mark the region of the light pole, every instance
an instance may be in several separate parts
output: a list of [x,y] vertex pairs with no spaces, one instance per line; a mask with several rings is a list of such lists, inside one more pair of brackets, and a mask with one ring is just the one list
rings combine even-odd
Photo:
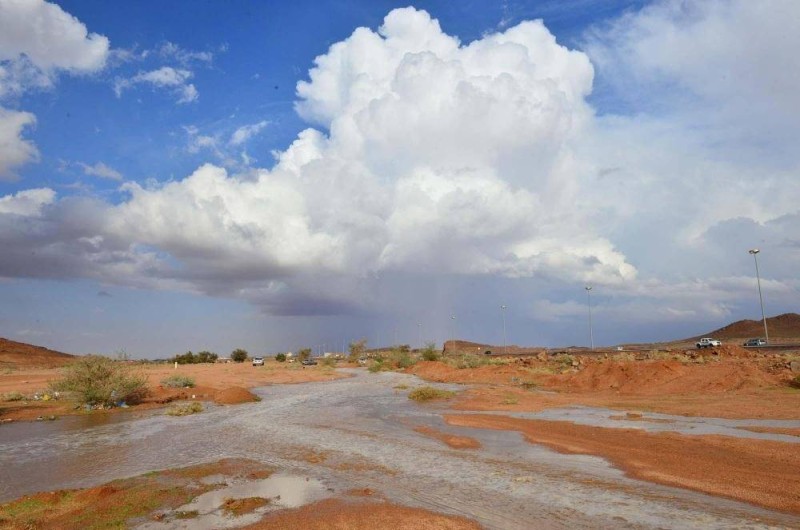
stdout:
[[760,251],[759,249],[755,248],[748,251],[749,253],[753,255],[755,264],[757,279],[758,290],[764,328],[766,342],[769,343],[769,339],[767,327],[767,323],[764,310],[763,300],[761,288],[760,283],[760,278],[758,266],[757,255]]
[[421,323],[418,322],[417,324],[418,332],[418,346],[421,350],[422,347],[421,330]]
[[501,310],[503,330],[503,346],[504,346],[503,350],[504,356],[507,352],[506,329],[505,316],[505,311],[508,307],[505,305],[501,305]]
[[594,348],[593,337],[592,320],[591,299],[591,294],[592,286],[586,286],[585,289],[587,293],[587,297],[589,320],[590,342],[591,349],[593,352]]
[[455,336],[457,332],[456,331],[456,317],[455,315],[451,315],[452,327],[451,333],[452,333],[454,345],[453,346],[455,352]]

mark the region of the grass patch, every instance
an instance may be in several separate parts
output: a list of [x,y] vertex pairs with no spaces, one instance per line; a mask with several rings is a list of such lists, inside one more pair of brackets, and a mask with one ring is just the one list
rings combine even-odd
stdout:
[[195,386],[195,382],[193,378],[187,376],[179,375],[173,375],[162,380],[161,381],[161,385],[165,387],[174,388],[191,388]]
[[17,391],[14,391],[4,394],[3,399],[3,401],[12,402],[17,401],[21,401],[25,399],[24,395]]
[[399,384],[395,386],[392,388],[399,390],[405,390],[409,388],[409,386],[405,384]]
[[455,392],[440,389],[428,386],[415,389],[408,394],[408,398],[418,402],[425,402],[433,400],[437,400],[448,399],[454,396]]
[[167,415],[176,416],[184,416],[193,414],[201,412],[204,410],[202,403],[196,401],[188,403],[182,403],[176,404],[169,408],[166,412]]

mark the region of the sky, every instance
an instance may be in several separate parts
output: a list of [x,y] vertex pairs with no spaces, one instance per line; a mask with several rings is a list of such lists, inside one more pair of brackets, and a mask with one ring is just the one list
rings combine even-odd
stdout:
[[423,1],[415,3],[363,0],[108,2],[101,0],[0,0],[0,336],[68,352],[162,358],[187,351],[213,350],[222,356],[241,346],[255,355],[311,347],[315,352],[340,351],[348,342],[365,337],[371,346],[436,343],[452,337],[497,345],[587,346],[592,335],[596,345],[672,340],[704,333],[739,319],[761,319],[754,247],[767,316],[798,311],[800,256],[800,32],[800,3],[793,0],[509,0]]

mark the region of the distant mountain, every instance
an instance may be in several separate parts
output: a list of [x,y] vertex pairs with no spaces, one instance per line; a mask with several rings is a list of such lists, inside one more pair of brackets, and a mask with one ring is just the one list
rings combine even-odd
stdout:
[[[719,329],[684,340],[689,341],[694,341],[702,337],[713,337],[721,340],[742,339],[764,336],[763,320],[742,320],[730,324]],[[770,339],[798,339],[800,342],[800,315],[796,313],[787,313],[766,319]]]
[[5,368],[50,368],[62,366],[74,360],[76,356],[52,350],[42,347],[0,338],[0,369]]

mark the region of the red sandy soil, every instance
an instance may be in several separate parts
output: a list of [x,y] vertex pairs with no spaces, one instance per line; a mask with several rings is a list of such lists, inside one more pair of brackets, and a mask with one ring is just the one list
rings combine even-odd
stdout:
[[440,514],[421,509],[383,503],[357,502],[347,502],[342,500],[328,499],[296,509],[280,511],[265,517],[258,523],[245,527],[248,530],[364,530],[386,529],[399,530],[477,530],[481,528],[478,524],[465,518]]
[[633,477],[734,499],[786,512],[800,513],[800,471],[796,444],[716,436],[687,436],[670,433],[648,433],[638,430],[589,427],[566,422],[519,419],[501,416],[477,415],[449,415],[444,418],[449,424],[474,428],[520,431],[530,443],[542,444],[563,453],[596,455],[607,459]]
[[51,368],[63,366],[74,360],[75,356],[41,347],[9,340],[4,338],[0,338],[0,371],[6,368],[15,368],[19,367],[32,368]]
[[[682,362],[674,360],[619,360],[575,355],[575,366],[568,364],[566,368],[551,358],[538,359],[533,357],[511,360],[506,365],[489,365],[471,369],[458,369],[441,362],[420,362],[408,371],[428,380],[452,383],[480,383],[488,385],[471,389],[462,395],[456,407],[461,409],[478,410],[536,411],[548,408],[579,404],[620,409],[636,409],[684,415],[699,415],[730,418],[755,418],[796,419],[800,408],[800,390],[788,387],[788,381],[794,376],[785,357],[757,353],[735,346],[725,346],[713,352],[705,350],[706,362]],[[548,392],[531,392],[523,389],[526,383]],[[564,369],[563,373],[552,373]]]
[[[337,379],[345,376],[322,366],[302,367],[292,364],[269,361],[264,367],[253,367],[250,362],[242,363],[179,365],[176,370],[173,365],[145,365],[131,364],[132,370],[140,372],[147,377],[151,395],[137,408],[148,408],[157,407],[176,400],[191,400],[214,401],[224,404],[253,401],[254,397],[250,392],[241,390],[272,384],[284,384]],[[0,396],[14,391],[27,395],[47,390],[49,383],[62,375],[59,369],[23,368],[0,372]],[[0,400],[0,419],[33,420],[40,416],[45,417],[77,413],[67,401],[23,401],[7,402]],[[159,382],[173,375],[190,376],[195,382],[195,387],[180,389],[162,387]],[[238,391],[228,390],[237,387]]]
[[481,448],[480,442],[471,437],[459,436],[444,433],[425,426],[419,426],[414,428],[414,431],[440,441],[452,448],[457,449],[476,449]]

